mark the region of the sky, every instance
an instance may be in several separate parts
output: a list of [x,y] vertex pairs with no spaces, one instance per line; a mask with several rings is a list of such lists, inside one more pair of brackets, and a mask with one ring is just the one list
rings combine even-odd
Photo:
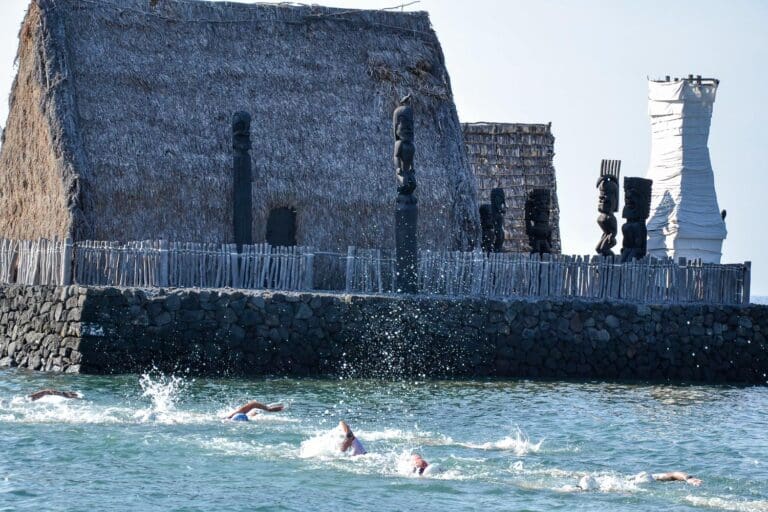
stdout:
[[[723,245],[723,262],[752,261],[752,295],[768,295],[768,237],[759,216],[768,214],[759,210],[768,192],[768,143],[765,132],[768,121],[768,4],[765,0],[645,0],[422,0],[403,9],[428,11],[443,49],[461,122],[486,121],[532,123],[552,123],[560,213],[560,229],[564,254],[591,254],[602,233],[596,224],[597,193],[595,183],[602,158],[622,159],[622,176],[646,176],[650,152],[650,127],[647,112],[647,79],[693,74],[721,79],[714,110],[709,145],[720,209],[727,209],[728,236]],[[14,64],[18,30],[29,0],[0,0],[0,126],[6,124],[8,95],[15,72]],[[398,0],[323,0],[319,4],[349,8],[376,9],[397,6]]]

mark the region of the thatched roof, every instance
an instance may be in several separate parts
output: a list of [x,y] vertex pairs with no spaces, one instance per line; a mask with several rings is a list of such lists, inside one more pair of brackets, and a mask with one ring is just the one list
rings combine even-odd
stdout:
[[507,212],[505,218],[505,239],[504,250],[511,252],[526,252],[530,250],[529,240],[525,232],[524,217],[525,204],[528,192],[539,187],[551,190],[551,210],[552,244],[553,252],[560,253],[559,212],[555,171],[553,164],[554,150],[554,137],[551,131],[551,124],[470,123],[462,125],[469,161],[478,181],[478,203],[490,203],[490,190],[499,187],[505,189]]
[[392,246],[395,188],[390,117],[399,97],[413,91],[416,120],[416,159],[422,247],[451,248],[478,228],[475,183],[467,161],[442,50],[426,13],[344,10],[319,7],[166,0],[33,0],[20,34],[19,65],[0,162],[0,236],[19,238],[72,234],[77,238],[130,240],[162,237],[170,240],[232,241],[231,115],[240,109],[252,113],[254,241],[264,240],[267,215],[272,208],[287,206],[297,209],[297,243],[327,249]]

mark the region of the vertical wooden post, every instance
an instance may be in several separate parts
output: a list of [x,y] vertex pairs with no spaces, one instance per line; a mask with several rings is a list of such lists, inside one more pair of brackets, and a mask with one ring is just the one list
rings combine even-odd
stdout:
[[345,289],[347,293],[351,293],[353,290],[354,264],[355,254],[355,246],[348,246],[348,249],[346,263],[346,280]]
[[304,290],[314,290],[314,248],[308,246],[307,251],[304,255],[305,263],[305,271],[303,285]]
[[169,241],[162,239],[159,242],[159,287],[169,287]]
[[472,275],[471,282],[471,293],[474,297],[480,295],[482,288],[482,275],[484,259],[484,253],[480,250],[476,250],[472,253],[471,274]]
[[396,205],[395,218],[395,242],[396,250],[397,288],[399,293],[418,293],[418,237],[417,233],[418,219],[418,204],[415,197],[399,194]]
[[73,245],[72,238],[68,236],[62,245],[61,252],[60,285],[67,286],[72,284],[72,272],[73,250]]
[[376,257],[375,263],[376,267],[375,269],[377,284],[377,292],[382,294],[383,290],[382,272],[381,265],[381,259],[382,257],[380,249],[375,249],[375,259]]
[[232,280],[231,288],[241,288],[240,271],[240,264],[238,251],[242,249],[242,245],[238,244],[229,244],[229,251],[230,265]]
[[33,243],[33,255],[32,272],[30,284],[35,285],[41,284],[41,270],[40,266],[41,260],[41,254],[43,250],[44,243],[43,239],[39,239]]
[[749,304],[751,297],[751,261],[746,261],[743,266],[743,293],[742,304]]
[[549,280],[550,276],[550,264],[551,258],[549,253],[544,253],[540,255],[540,271],[539,275],[540,281],[539,293],[538,295],[542,297],[548,297],[550,294],[550,284]]
[[678,266],[677,273],[679,277],[677,281],[677,285],[678,289],[676,295],[676,300],[680,302],[687,302],[689,295],[688,288],[687,269],[686,271],[687,263],[687,259],[684,257],[678,257]]

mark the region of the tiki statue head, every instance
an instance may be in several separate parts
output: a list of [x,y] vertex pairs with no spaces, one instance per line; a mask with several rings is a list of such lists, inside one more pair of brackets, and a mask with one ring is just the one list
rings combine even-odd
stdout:
[[525,207],[525,216],[526,232],[529,237],[532,253],[538,253],[542,254],[551,252],[551,239],[552,231],[550,225],[550,216],[551,198],[549,189],[534,189],[529,192]]
[[251,117],[249,113],[241,111],[234,113],[232,122],[233,138],[233,148],[245,151],[251,149],[250,136],[250,131]]
[[629,221],[645,221],[648,217],[650,212],[652,181],[647,179],[635,177],[624,177],[625,205],[621,216]]

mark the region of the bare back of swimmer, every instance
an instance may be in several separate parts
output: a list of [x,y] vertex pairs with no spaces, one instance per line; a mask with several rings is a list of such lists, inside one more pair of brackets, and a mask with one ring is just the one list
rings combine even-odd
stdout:
[[68,391],[61,391],[53,389],[43,389],[35,392],[29,395],[30,401],[35,401],[47,396],[56,396],[71,399],[76,399],[81,397],[76,392]]
[[702,480],[694,477],[684,472],[676,471],[671,472],[661,473],[651,475],[651,478],[656,481],[682,481],[690,485],[699,487],[702,483]]

